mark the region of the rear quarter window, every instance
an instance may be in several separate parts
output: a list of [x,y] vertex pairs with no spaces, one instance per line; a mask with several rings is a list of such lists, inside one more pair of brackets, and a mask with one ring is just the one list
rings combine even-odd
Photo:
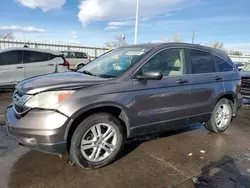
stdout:
[[214,56],[215,61],[217,68],[219,72],[228,72],[233,71],[233,68],[228,62],[221,58],[217,56]]

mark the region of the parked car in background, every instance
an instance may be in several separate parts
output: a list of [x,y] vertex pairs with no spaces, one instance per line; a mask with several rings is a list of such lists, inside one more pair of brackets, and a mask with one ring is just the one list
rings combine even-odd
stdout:
[[134,45],[118,48],[94,60],[76,72],[54,74],[26,80],[17,85],[13,98],[13,104],[7,108],[7,130],[23,145],[30,148],[42,151],[61,155],[68,151],[72,162],[81,167],[96,169],[104,166],[115,160],[121,150],[126,139],[137,136],[181,128],[181,127],[198,122],[203,123],[208,130],[215,133],[222,133],[228,128],[233,117],[242,104],[242,97],[239,92],[240,88],[240,76],[237,69],[227,54],[219,50],[203,46],[183,43],[168,43],[164,44],[154,44]]
[[26,48],[15,48],[5,49],[0,51],[0,87],[3,88],[8,87],[13,87],[16,83],[25,79],[46,74],[49,74],[57,72],[65,72],[69,71],[69,66],[63,56],[58,52],[53,51],[49,50],[43,50],[24,47]]
[[247,63],[241,71],[240,73],[241,75],[242,83],[241,90],[241,94],[242,94],[244,98],[249,100],[250,98],[250,63]]
[[69,63],[69,68],[72,70],[77,70],[83,67],[88,63],[92,60],[91,59],[88,54],[84,52],[68,51],[62,51],[62,53],[64,57]]
[[234,62],[234,63],[240,72],[244,67],[245,63],[239,62]]

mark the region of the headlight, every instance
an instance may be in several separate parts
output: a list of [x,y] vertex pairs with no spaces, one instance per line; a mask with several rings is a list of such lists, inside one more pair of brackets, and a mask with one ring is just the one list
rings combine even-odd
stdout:
[[25,106],[32,108],[38,108],[53,109],[57,109],[62,101],[64,100],[71,95],[74,91],[52,91],[50,92],[46,92],[38,94],[29,99],[25,104]]

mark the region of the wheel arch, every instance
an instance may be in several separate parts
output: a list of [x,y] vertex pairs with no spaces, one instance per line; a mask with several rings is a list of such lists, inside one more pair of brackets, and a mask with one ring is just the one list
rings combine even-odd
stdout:
[[218,96],[214,104],[213,105],[213,109],[218,102],[220,100],[223,98],[225,98],[231,101],[232,103],[233,110],[233,114],[237,113],[236,112],[237,106],[237,95],[233,92],[226,92]]
[[66,130],[64,136],[64,140],[67,140],[68,144],[68,148],[70,145],[70,141],[72,137],[75,130],[82,121],[87,117],[95,113],[102,112],[110,113],[111,114],[118,118],[121,122],[124,129],[125,135],[127,138],[130,137],[130,124],[128,116],[124,108],[117,104],[110,103],[106,103],[104,104],[100,104],[92,105],[88,107],[85,107],[76,112],[72,117],[66,128]]
[[76,63],[75,67],[77,68],[79,65],[84,65],[84,66],[88,63],[84,62],[81,61],[81,62]]

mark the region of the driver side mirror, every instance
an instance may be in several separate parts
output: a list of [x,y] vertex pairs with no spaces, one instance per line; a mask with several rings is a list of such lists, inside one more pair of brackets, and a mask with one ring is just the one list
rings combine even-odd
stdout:
[[147,71],[145,72],[141,75],[136,76],[137,79],[142,80],[161,80],[163,77],[163,75],[161,71]]

